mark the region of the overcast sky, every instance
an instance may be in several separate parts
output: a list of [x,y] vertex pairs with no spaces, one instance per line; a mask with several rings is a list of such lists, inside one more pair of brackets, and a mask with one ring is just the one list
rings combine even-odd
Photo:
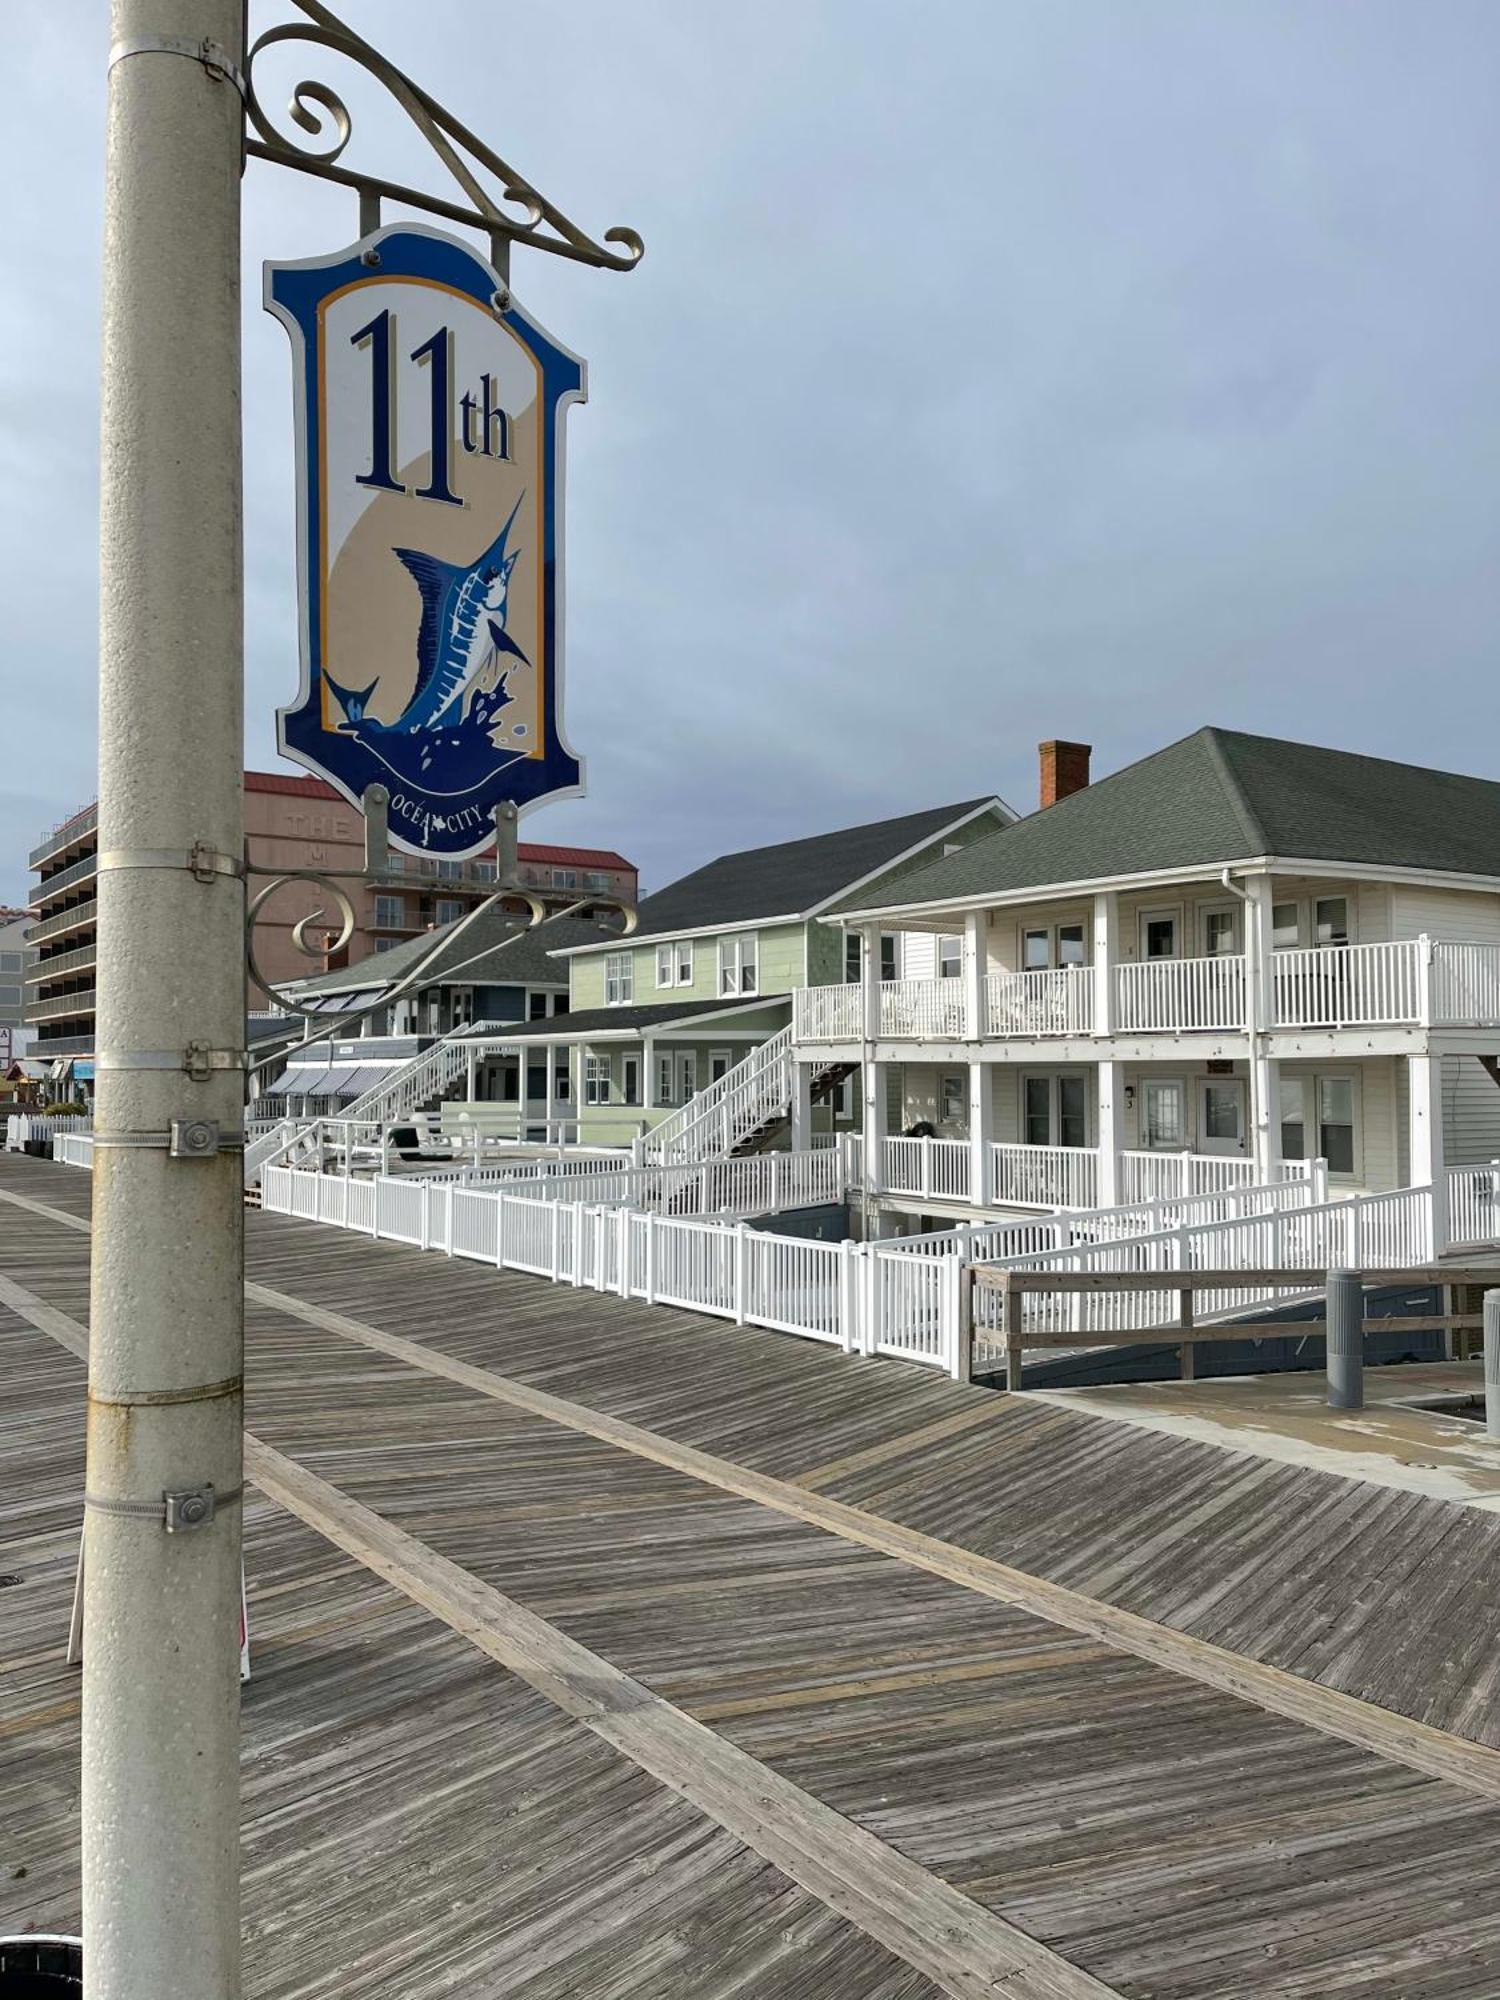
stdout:
[[[591,796],[528,815],[527,837],[619,845],[654,887],[717,853],[995,790],[1029,810],[1039,737],[1083,737],[1104,772],[1209,721],[1497,776],[1498,187],[1500,8],[1483,0],[803,0],[573,0],[564,8],[475,0],[347,0],[347,17],[593,233],[628,222],[647,240],[643,265],[617,276],[518,251],[514,287],[529,310],[590,362],[591,401],[570,419],[567,733],[587,761]],[[24,895],[26,851],[45,827],[94,795],[97,327],[106,12],[103,0],[53,0],[9,20],[4,167],[10,256],[0,299],[0,566],[5,614],[0,650],[0,902]],[[329,252],[356,236],[353,197],[252,162],[246,210],[247,757],[274,767],[274,709],[297,689],[290,377],[286,335],[259,307],[259,262]],[[443,171],[353,72],[354,163],[438,188]],[[318,50],[281,63],[273,102],[303,73],[334,80],[339,64]],[[258,26],[289,10],[251,0]]]

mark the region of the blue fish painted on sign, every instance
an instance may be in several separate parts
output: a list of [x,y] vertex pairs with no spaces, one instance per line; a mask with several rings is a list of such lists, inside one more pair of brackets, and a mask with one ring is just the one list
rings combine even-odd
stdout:
[[506,656],[526,664],[526,655],[504,628],[508,586],[519,552],[507,552],[508,537],[520,504],[519,500],[496,539],[471,566],[464,567],[407,547],[392,550],[413,578],[421,594],[422,608],[417,641],[417,675],[411,695],[401,714],[389,725],[366,712],[378,681],[360,689],[344,689],[328,675],[328,683],[343,708],[348,726],[356,733],[406,736],[461,724],[466,699],[483,672]]

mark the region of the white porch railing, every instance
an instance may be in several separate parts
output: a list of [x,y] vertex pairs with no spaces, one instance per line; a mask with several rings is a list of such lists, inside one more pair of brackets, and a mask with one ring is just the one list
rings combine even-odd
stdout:
[[880,1038],[949,1041],[965,1038],[964,981],[954,978],[892,980],[880,983]]
[[1272,961],[1273,1011],[1276,1025],[1284,1027],[1335,1027],[1415,1024],[1423,1018],[1422,941],[1402,940],[1378,944],[1317,947],[1274,952]]
[[1450,1169],[1448,1176],[1449,1200],[1449,1235],[1451,1244],[1464,1246],[1500,1242],[1500,1159],[1487,1165]]
[[1491,944],[1439,943],[1433,947],[1432,1019],[1437,1025],[1492,1025],[1500,1021],[1500,947]]
[[793,993],[793,1035],[797,1041],[858,1041],[863,1034],[862,989],[857,983],[799,988]]
[[991,1190],[988,1199],[997,1204],[1039,1208],[1088,1209],[1097,1206],[1099,1186],[1099,1157],[1096,1149],[1045,1146],[997,1142],[990,1146]]
[[[794,1152],[773,1152],[669,1165],[637,1165],[629,1161],[539,1162],[526,1178],[526,1193],[540,1199],[627,1206],[650,1212],[747,1219],[788,1210],[843,1202],[848,1188],[848,1169],[844,1152],[834,1148]],[[497,1176],[493,1168],[436,1177],[463,1186],[495,1185]],[[509,1169],[509,1184],[519,1184],[520,1171]]]
[[1058,969],[991,973],[986,980],[986,1034],[993,1037],[1084,1036],[1092,1032],[1094,1013],[1094,974],[1090,966],[1071,966]]
[[647,1158],[661,1164],[683,1163],[724,1156],[790,1112],[793,1089],[792,1026],[788,1026],[766,1041],[649,1132],[644,1141]]
[[422,1180],[358,1179],[275,1166],[262,1177],[266,1210],[653,1304],[670,1305],[823,1342],[853,1353],[890,1356],[957,1371],[961,1261],[955,1256],[916,1259],[897,1255],[890,1246],[792,1238],[709,1220],[685,1218]]
[[1246,1021],[1245,963],[1242,956],[1225,954],[1193,958],[1151,959],[1122,963],[1115,968],[1114,979],[1117,1030],[1123,1032],[1194,1030],[1242,1030]]
[[[1123,1202],[1151,1201],[1163,1198],[1214,1192],[1255,1183],[1255,1162],[1250,1155],[1206,1155],[1185,1151],[1171,1152],[1126,1150],[1119,1155],[1118,1187]],[[1287,1175],[1292,1178],[1305,1171],[1303,1162],[1287,1163]]]
[[970,1199],[970,1149],[967,1141],[929,1137],[887,1137],[882,1148],[882,1191],[960,1201]]

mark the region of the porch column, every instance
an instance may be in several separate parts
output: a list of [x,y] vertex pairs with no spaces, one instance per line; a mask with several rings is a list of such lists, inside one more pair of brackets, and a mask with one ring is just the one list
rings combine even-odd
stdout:
[[993,1137],[993,1103],[992,1070],[980,1061],[971,1060],[968,1066],[968,1130],[970,1153],[970,1199],[976,1206],[987,1206],[991,1199],[991,1144]]
[[556,1089],[556,1045],[550,1042],[544,1045],[544,1054],[546,1065],[546,1076],[544,1106],[545,1135],[548,1142],[553,1144],[557,1140],[556,1124],[558,1116]]
[[1099,1036],[1113,1035],[1116,1024],[1114,969],[1119,957],[1119,896],[1112,892],[1099,892],[1094,897],[1093,933],[1093,1033]]
[[476,1101],[476,1071],[477,1053],[476,1046],[470,1042],[466,1051],[466,1101],[471,1104]]
[[1409,1144],[1412,1186],[1432,1185],[1433,1255],[1441,1255],[1449,1243],[1448,1189],[1446,1173],[1441,1091],[1442,1057],[1429,1053],[1408,1056],[1410,1116]]
[[1280,1061],[1252,1052],[1249,1065],[1249,1109],[1255,1180],[1264,1183],[1281,1178],[1282,1165],[1280,1098]]
[[880,1032],[880,936],[878,927],[866,927],[861,931],[862,943],[861,975],[862,993],[863,1033],[867,1042],[878,1039]]
[[[967,913],[963,938],[964,1014],[966,1040],[982,1041],[986,1033],[987,1015],[986,999],[987,955],[986,920],[983,910]],[[972,1109],[974,1095],[971,1076],[971,1133],[973,1128]]]
[[795,1060],[792,1066],[791,1146],[794,1151],[807,1151],[812,1145],[812,1105],[811,1090],[813,1065]]
[[1124,1064],[1117,1062],[1100,1062],[1097,1066],[1097,1101],[1096,1142],[1098,1162],[1098,1204],[1102,1209],[1120,1205],[1120,1160],[1124,1103]]
[[1245,905],[1246,1027],[1251,1036],[1274,1028],[1273,883],[1269,875],[1259,875],[1247,879]]
[[869,1055],[862,1065],[863,1114],[862,1125],[864,1177],[868,1188],[877,1192],[883,1189],[883,1146],[887,1133],[886,1100],[884,1067]]

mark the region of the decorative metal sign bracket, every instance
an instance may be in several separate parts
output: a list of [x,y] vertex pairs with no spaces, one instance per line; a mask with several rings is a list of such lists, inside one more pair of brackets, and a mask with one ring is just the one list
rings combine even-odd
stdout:
[[[425,90],[317,0],[295,0],[309,23],[289,22],[270,27],[255,40],[246,57],[247,119],[257,137],[246,137],[247,154],[354,189],[359,196],[361,234],[379,227],[381,199],[396,200],[488,234],[495,267],[508,279],[510,245],[520,243],[602,269],[630,270],[645,253],[642,238],[630,227],[612,227],[600,242],[592,239]],[[464,203],[340,165],[353,134],[353,119],[342,97],[327,83],[305,78],[294,86],[286,116],[316,141],[325,134],[325,118],[331,122],[333,138],[321,145],[305,144],[277,130],[257,93],[256,62],[264,51],[283,43],[319,45],[365,68],[400,106],[468,200]],[[498,197],[477,177],[476,166],[500,183]]]

